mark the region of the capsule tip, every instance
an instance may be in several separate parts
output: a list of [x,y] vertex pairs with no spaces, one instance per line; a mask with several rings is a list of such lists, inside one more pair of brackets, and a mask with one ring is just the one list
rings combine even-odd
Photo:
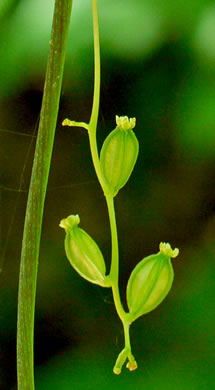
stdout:
[[61,220],[59,226],[67,231],[67,230],[72,228],[80,223],[80,218],[78,214],[76,215],[71,215],[66,218]]
[[121,373],[121,369],[117,367],[117,369],[115,366],[113,370],[114,374],[119,375]]
[[122,130],[130,130],[134,128],[136,124],[136,118],[129,118],[126,116],[120,116],[116,115],[116,123],[118,127]]
[[137,362],[135,361],[131,362],[133,363],[129,362],[127,363],[126,368],[127,368],[131,371],[132,371],[136,370],[138,366],[137,367]]
[[161,242],[159,246],[160,252],[167,256],[171,258],[173,258],[177,257],[179,253],[179,249],[178,248],[172,249],[169,243],[167,243]]

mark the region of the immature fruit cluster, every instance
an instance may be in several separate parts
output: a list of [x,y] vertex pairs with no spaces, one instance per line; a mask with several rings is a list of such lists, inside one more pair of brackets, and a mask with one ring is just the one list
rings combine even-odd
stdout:
[[[131,371],[137,369],[137,364],[135,359],[131,352],[129,333],[129,325],[141,316],[153,310],[164,300],[171,288],[174,276],[173,268],[171,263],[171,259],[177,256],[179,252],[177,248],[173,250],[169,243],[160,243],[159,252],[145,258],[139,262],[132,272],[128,281],[127,288],[127,302],[129,311],[125,312],[120,300],[118,293],[114,295],[115,304],[119,315],[123,323],[125,335],[125,347],[118,356],[113,370],[116,375],[120,374],[123,364],[128,360],[126,367]],[[95,171],[99,173],[103,190],[107,199],[110,219],[114,225],[115,217],[113,203],[113,199],[121,188],[126,184],[132,172],[137,159],[139,148],[138,141],[133,131],[136,123],[136,118],[120,117],[116,116],[116,127],[108,136],[104,142],[100,155],[100,160],[98,160],[98,153],[96,148],[96,158],[93,160],[98,169]],[[114,274],[112,265],[118,263],[118,256],[112,252],[112,261],[110,274],[107,277],[105,262],[102,254],[97,244],[83,229],[79,228],[80,219],[78,215],[71,215],[60,222],[60,226],[65,229],[66,233],[65,242],[65,249],[68,259],[73,267],[82,277],[91,282],[99,285],[103,287],[112,287],[113,293],[118,291],[118,271]],[[77,125],[84,127],[90,132],[90,126],[82,122],[78,123],[73,121],[65,120],[64,124],[71,126]],[[116,233],[112,227],[112,239]],[[111,203],[112,206],[111,213],[109,207]]]
[[100,159],[101,169],[105,180],[109,190],[109,195],[113,197],[117,195],[118,191],[126,184],[132,172],[137,159],[138,154],[139,150],[139,144],[137,139],[132,129],[135,127],[136,122],[135,118],[128,119],[127,115],[123,117],[116,116],[116,122],[117,126],[108,136],[104,142],[101,150]]
[[[172,250],[170,244],[166,243],[160,243],[160,251],[156,254],[147,257],[140,261],[131,273],[127,286],[127,301],[129,309],[129,319],[130,323],[139,317],[155,309],[164,299],[168,293],[172,285],[174,274],[171,262],[171,259],[177,256],[179,252],[177,248]],[[65,249],[68,259],[73,267],[82,277],[91,282],[99,285],[103,287],[111,287],[111,282],[108,276],[106,276],[106,268],[103,256],[96,242],[82,229],[78,227],[80,220],[79,215],[71,215],[60,222],[60,227],[64,228],[66,232],[65,245]]]
[[[160,252],[145,258],[139,262],[132,272],[127,285],[127,300],[129,311],[129,321],[131,323],[140,316],[149,312],[156,308],[164,299],[170,290],[173,280],[174,274],[171,262],[171,258],[178,256],[178,249],[172,250],[170,244],[166,243],[160,243]],[[139,148],[138,141],[132,129],[136,126],[136,118],[120,117],[116,116],[116,122],[117,126],[109,135],[104,142],[101,150],[100,159],[101,170],[107,187],[109,196],[114,197],[118,192],[127,182],[133,170],[138,154]],[[66,230],[65,246],[66,254],[73,268],[84,278],[91,282],[99,285],[103,287],[111,287],[111,281],[109,276],[106,276],[106,268],[103,256],[98,246],[95,242],[84,230],[79,228],[80,219],[78,215],[71,215],[60,222],[60,226]]]

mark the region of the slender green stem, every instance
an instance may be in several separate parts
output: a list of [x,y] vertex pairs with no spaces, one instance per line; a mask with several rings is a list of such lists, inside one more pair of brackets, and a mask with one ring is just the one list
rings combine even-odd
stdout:
[[114,301],[117,313],[123,324],[125,339],[125,347],[118,356],[114,369],[114,373],[118,374],[121,372],[121,368],[127,358],[128,358],[129,362],[126,367],[133,371],[137,366],[131,351],[129,329],[130,324],[129,321],[129,313],[125,312],[121,302],[119,290],[119,261],[118,238],[114,205],[114,199],[109,193],[108,187],[105,181],[101,170],[96,138],[96,131],[98,119],[100,95],[100,57],[99,34],[98,19],[97,4],[96,0],[92,0],[93,18],[94,40],[94,91],[92,112],[89,125],[83,126],[88,129],[91,153],[94,166],[98,179],[104,192],[108,209],[111,233],[112,249],[112,253],[110,275],[109,275],[111,283]]
[[100,72],[101,74],[100,67],[100,51],[99,32],[98,13],[97,6],[97,2],[96,0],[92,0],[93,23],[94,48],[94,87],[93,104],[91,116],[89,124],[89,128],[90,127],[92,132],[96,133],[98,118],[99,109],[100,97]]
[[114,204],[114,199],[111,197],[106,197],[106,199],[108,210],[110,222],[111,231],[112,239],[112,258],[110,274],[111,280],[118,283],[119,267],[119,259],[118,240],[118,236],[117,231],[116,220]]
[[100,51],[99,28],[98,15],[97,4],[97,0],[92,0],[93,24],[94,48],[94,86],[93,103],[90,121],[88,126],[88,130],[90,146],[92,158],[94,166],[98,179],[103,190],[105,194],[108,194],[108,189],[104,179],[101,171],[99,158],[96,138],[96,134],[98,119],[100,100],[100,75],[101,71],[100,66]]
[[99,157],[98,152],[96,137],[95,133],[89,131],[88,136],[89,134],[90,149],[94,167],[97,175],[97,177],[104,192],[105,196],[107,196],[109,192],[107,185],[105,181],[101,170]]
[[110,222],[112,241],[112,258],[111,265],[110,278],[112,281],[112,289],[117,312],[121,320],[123,320],[126,314],[123,308],[121,303],[118,285],[119,262],[118,245],[118,240],[115,215],[114,204],[113,198],[108,195],[108,189],[104,179],[101,171],[96,138],[96,130],[98,118],[99,109],[100,93],[100,55],[99,34],[98,13],[97,8],[97,4],[96,0],[92,0],[93,18],[94,42],[94,89],[93,104],[90,122],[89,123],[89,136],[91,153],[94,166],[97,176],[105,194],[108,208]]
[[126,313],[121,302],[119,290],[119,260],[118,239],[114,204],[114,200],[111,195],[102,173],[99,157],[96,137],[96,133],[98,120],[100,97],[100,56],[99,33],[97,2],[96,0],[92,0],[93,20],[94,44],[94,90],[92,110],[89,124],[81,122],[77,122],[66,119],[63,121],[63,125],[83,127],[88,130],[91,153],[94,167],[99,181],[102,188],[103,189],[107,204],[110,223],[112,247],[112,253],[111,266],[109,278],[111,284],[116,311],[123,324],[125,337],[125,347],[118,356],[114,369],[114,373],[118,374],[121,372],[121,368],[127,358],[129,359],[129,364],[128,368],[132,370],[136,368],[136,363],[132,354],[131,355],[131,350],[129,332],[129,313]]
[[134,371],[137,367],[137,364],[134,357],[131,352],[130,338],[129,331],[129,324],[125,319],[123,322],[124,333],[125,337],[125,346],[118,356],[116,362],[114,366],[113,372],[118,375],[122,372],[121,371],[123,365],[128,358],[128,362],[126,366],[130,371]]
[[34,390],[34,369],[33,346],[34,321],[35,307],[36,285],[41,229],[45,197],[49,172],[57,118],[65,57],[72,5],[72,0],[56,0],[53,21],[49,55],[44,90],[39,128],[29,192],[26,213],[22,247],[19,283],[18,306],[17,341],[17,364],[18,390]]
[[[120,297],[118,280],[119,278],[119,261],[118,238],[113,197],[108,194],[108,188],[102,174],[100,165],[96,137],[96,130],[99,110],[100,88],[100,57],[99,34],[97,4],[96,0],[92,0],[94,35],[94,70],[94,92],[92,112],[88,131],[92,158],[95,170],[99,181],[104,192],[107,204],[110,223],[112,246],[112,254],[110,276],[114,301],[118,315],[123,323],[124,329],[129,329],[127,326],[127,315],[122,306]],[[129,334],[127,331],[126,336],[127,344],[129,339]]]
[[114,374],[120,374],[122,366],[128,357],[129,362],[127,366],[130,370],[136,369],[136,363],[134,358],[131,352],[130,338],[129,329],[130,325],[129,320],[129,313],[125,312],[121,303],[120,295],[119,290],[119,262],[118,239],[116,221],[114,205],[114,201],[112,197],[106,197],[110,222],[112,243],[112,258],[111,263],[110,278],[112,286],[113,296],[115,305],[118,315],[122,322],[124,331],[125,342],[125,346],[119,355],[115,364],[114,369]]
[[107,204],[110,223],[111,232],[112,248],[112,257],[111,261],[110,278],[112,284],[112,288],[114,300],[117,312],[119,316],[123,323],[126,319],[126,313],[123,308],[121,302],[119,290],[119,257],[118,242],[118,238],[115,213],[114,205],[114,201],[112,197],[106,197],[106,200]]
[[99,32],[98,13],[96,0],[92,0],[93,25],[94,45],[94,85],[93,102],[90,120],[89,124],[82,122],[78,122],[65,119],[62,124],[64,126],[72,126],[81,127],[85,128],[88,132],[91,152],[93,162],[96,173],[101,186],[103,190],[105,195],[108,195],[108,188],[104,179],[101,171],[98,151],[96,138],[96,134],[98,119],[100,100],[100,53]]
[[130,341],[129,326],[128,322],[124,321],[123,324],[124,331],[125,341],[125,348],[128,348],[126,349],[131,350]]

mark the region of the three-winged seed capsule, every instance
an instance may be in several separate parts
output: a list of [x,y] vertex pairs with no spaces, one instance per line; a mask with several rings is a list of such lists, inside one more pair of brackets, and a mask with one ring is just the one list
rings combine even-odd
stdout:
[[130,322],[132,322],[139,317],[153,310],[164,300],[171,288],[174,276],[173,268],[171,262],[171,258],[177,257],[179,251],[176,247],[173,251],[169,243],[160,243],[159,247],[160,251],[156,254],[147,257],[138,263],[132,272],[127,285],[127,299],[130,315]]
[[61,221],[59,226],[65,229],[66,234],[65,241],[65,249],[67,257],[69,261],[73,267],[82,277],[91,282],[99,285],[103,287],[110,287],[110,283],[108,278],[105,274],[106,270],[105,262],[102,254],[98,246],[94,240],[82,229],[78,227],[79,222],[80,224],[80,219],[78,215],[71,215]]
[[132,118],[130,119],[126,116],[122,117],[116,116],[116,122],[117,126],[108,136],[105,140],[101,150],[100,157],[101,169],[105,180],[109,189],[110,196],[116,196],[119,190],[125,185],[129,178],[136,162],[139,150],[139,144],[137,139],[132,129],[135,127],[136,122],[136,118]]

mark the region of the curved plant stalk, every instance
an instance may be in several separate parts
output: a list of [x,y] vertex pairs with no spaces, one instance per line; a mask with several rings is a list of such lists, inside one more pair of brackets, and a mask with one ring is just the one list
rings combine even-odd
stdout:
[[110,224],[112,245],[112,252],[111,267],[109,279],[112,289],[114,301],[117,313],[122,322],[125,336],[125,347],[119,355],[114,368],[114,374],[120,374],[122,365],[123,365],[127,358],[128,360],[127,368],[131,371],[137,368],[136,362],[131,352],[129,329],[130,324],[128,319],[130,314],[125,312],[121,302],[118,284],[119,265],[118,240],[116,222],[113,196],[109,195],[109,190],[103,176],[101,169],[97,145],[96,136],[100,99],[100,55],[99,30],[97,4],[96,0],[92,0],[93,21],[94,43],[94,90],[92,111],[89,123],[77,122],[66,119],[63,121],[63,125],[82,127],[88,131],[91,153],[94,166],[98,179],[103,190],[106,199],[108,210]]
[[118,357],[113,370],[116,375],[121,374],[121,369],[124,363],[128,359],[129,361],[127,367],[131,372],[137,368],[137,364],[134,357],[131,352],[130,337],[129,330],[130,324],[129,317],[129,313],[126,313],[123,308],[120,297],[119,288],[119,262],[118,239],[116,221],[114,205],[114,198],[106,196],[106,200],[108,208],[109,217],[111,230],[112,246],[112,254],[110,276],[110,280],[112,285],[112,289],[114,301],[117,313],[122,322],[124,331],[125,345],[124,349],[121,352]]
[[70,23],[70,19],[72,6],[72,0],[56,0],[53,21],[49,55],[47,67],[45,83],[36,148],[27,205],[22,246],[19,282],[18,305],[17,344],[17,364],[18,390],[34,390],[34,369],[33,346],[34,320],[36,288],[37,273],[43,211],[50,166],[52,152],[59,105],[60,95],[67,42]]
[[[175,258],[179,252],[177,248],[173,250],[169,243],[161,242],[158,253],[142,259],[132,272],[127,285],[127,300],[129,311],[125,311],[122,305],[119,290],[119,258],[118,239],[114,203],[114,198],[128,180],[134,167],[139,151],[139,143],[132,130],[135,126],[136,118],[121,117],[116,116],[117,127],[109,134],[103,144],[99,159],[96,136],[99,109],[100,91],[100,57],[99,34],[97,4],[96,0],[92,0],[94,41],[94,90],[92,111],[89,123],[71,121],[65,118],[62,125],[82,127],[88,131],[91,153],[95,170],[106,199],[110,224],[112,247],[111,266],[109,275],[106,275],[106,271],[101,253],[96,244],[86,232],[73,228],[73,221],[80,221],[79,216],[75,215],[70,216],[60,222],[60,226],[66,230],[65,248],[67,256],[74,269],[86,279],[103,287],[111,287],[116,310],[123,325],[125,341],[125,346],[118,356],[113,370],[116,375],[120,374],[123,364],[128,360],[126,367],[131,371],[137,369],[137,364],[131,350],[129,330],[131,324],[139,317],[155,309],[166,297],[172,285],[174,274],[170,258]],[[82,241],[81,236],[87,238]]]

